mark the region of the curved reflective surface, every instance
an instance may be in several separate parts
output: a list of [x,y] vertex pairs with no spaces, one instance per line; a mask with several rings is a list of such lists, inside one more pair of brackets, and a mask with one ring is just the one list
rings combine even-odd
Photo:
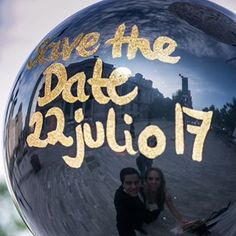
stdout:
[[[164,174],[168,191],[173,198],[174,203],[187,220],[192,220],[206,218],[211,212],[221,209],[236,199],[235,181],[236,177],[236,145],[235,141],[236,101],[235,95],[236,83],[235,15],[216,5],[206,1],[160,1],[156,0],[144,1],[131,1],[103,1],[73,15],[50,32],[32,53],[18,76],[11,94],[5,120],[4,144],[6,169],[9,189],[22,216],[34,234],[46,236],[93,235],[118,235],[116,227],[116,212],[113,201],[116,189],[121,185],[119,174],[122,168],[131,167],[138,169],[136,160],[141,153],[152,161],[151,165],[160,168]],[[167,210],[163,210],[158,220],[146,227],[150,235],[171,235],[170,230],[175,226],[174,218]],[[235,232],[235,204],[231,204],[228,212],[220,216],[219,224],[212,228],[212,232],[226,235]],[[150,142],[154,138],[156,142]]]

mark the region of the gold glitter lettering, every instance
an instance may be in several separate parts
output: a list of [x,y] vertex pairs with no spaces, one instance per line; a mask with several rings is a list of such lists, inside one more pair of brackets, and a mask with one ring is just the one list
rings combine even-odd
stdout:
[[107,121],[106,131],[107,141],[109,146],[113,151],[118,152],[124,152],[125,150],[125,145],[119,145],[116,140],[116,116],[114,108],[110,108],[108,112]]
[[49,109],[45,117],[55,116],[56,118],[57,126],[56,124],[56,129],[48,133],[48,138],[47,140],[49,144],[54,145],[58,142],[67,147],[71,146],[73,143],[73,139],[71,136],[67,137],[64,134],[65,120],[63,111],[59,108],[58,107],[54,107],[50,109]]
[[[82,57],[87,57],[91,56],[96,53],[100,45],[98,42],[100,38],[100,33],[96,32],[92,32],[90,33],[89,33],[84,36],[84,33],[79,34],[70,44],[69,39],[70,38],[66,37],[58,42],[51,42],[50,44],[51,39],[46,39],[39,47],[37,51],[36,50],[37,53],[34,59],[30,59],[28,63],[27,62],[28,69],[31,69],[38,64],[44,64],[44,63],[57,60],[61,58],[65,61],[69,59],[73,50],[76,49],[78,55]],[[50,55],[47,59],[46,55]],[[61,52],[60,48],[62,48]],[[51,50],[51,52],[48,51]]]
[[60,55],[59,49],[60,47],[61,42],[59,40],[58,42],[54,43],[56,42],[52,42],[48,47],[48,48],[52,48],[49,59],[50,61],[57,60],[59,59]]
[[102,78],[102,69],[103,63],[101,59],[97,59],[96,63],[95,64],[93,73],[93,77],[87,81],[92,87],[92,93],[97,102],[101,104],[107,104],[110,100],[110,98],[104,95],[103,91],[102,93],[102,88],[108,86],[109,80],[106,78]]
[[[194,141],[192,159],[196,161],[202,161],[202,155],[204,143],[207,134],[209,130],[213,114],[212,111],[206,112],[194,110],[186,107],[181,107],[178,102],[175,109],[176,115],[175,139],[176,153],[179,155],[184,153],[184,124],[183,113],[198,120],[202,120],[201,126],[187,125],[187,131],[192,134],[196,134],[196,137]],[[74,139],[70,136],[68,137],[64,135],[65,120],[63,111],[57,107],[53,107],[46,113],[45,117],[55,116],[56,120],[56,129],[47,133],[47,139],[41,141],[40,137],[43,125],[43,115],[39,112],[35,112],[32,116],[29,125],[31,127],[35,126],[34,132],[27,137],[27,144],[31,147],[45,148],[49,144],[54,145],[58,142],[66,147],[72,146]],[[79,168],[83,162],[85,154],[85,144],[90,148],[99,148],[105,143],[105,130],[102,122],[95,122],[96,130],[96,138],[93,137],[91,127],[88,123],[84,123],[83,128],[81,123],[84,118],[83,110],[80,107],[75,113],[74,119],[78,124],[75,130],[76,134],[76,157],[63,156],[65,163],[72,168]],[[162,130],[157,125],[149,125],[142,130],[138,137],[138,148],[140,152],[148,158],[153,159],[158,157],[165,151],[166,145],[166,137]],[[106,136],[109,147],[116,152],[122,152],[127,151],[128,154],[133,155],[137,154],[138,151],[134,150],[132,135],[128,129],[124,129],[124,138],[125,144],[123,145],[118,144],[116,136],[116,114],[114,108],[110,108],[108,112],[106,124]],[[133,122],[133,117],[125,113],[124,116],[124,121],[126,125],[131,125]],[[149,140],[153,135],[157,142],[154,147],[149,145]]]
[[[101,78],[102,76],[102,69],[103,63],[101,59],[97,59],[95,65],[93,74],[93,78],[92,78],[87,81],[92,87],[92,93],[97,102],[101,104],[107,104],[111,99],[115,104],[120,105],[124,105],[129,103],[137,96],[138,92],[138,87],[136,86],[130,93],[123,96],[119,96],[116,91],[116,87],[121,85],[125,83],[129,78],[131,75],[131,71],[127,68],[120,67],[112,71],[112,72],[109,78]],[[102,88],[104,88],[106,86],[109,97],[108,97],[102,92]]]
[[208,132],[210,128],[213,112],[211,111],[206,112],[202,111],[195,110],[185,107],[183,107],[183,112],[187,114],[189,116],[199,120],[202,120],[202,124],[199,126],[189,125],[188,123],[187,127],[187,131],[192,134],[196,134],[193,149],[192,159],[199,162],[202,161],[202,154],[205,140]]
[[33,127],[35,123],[35,128],[33,133],[28,136],[26,140],[29,147],[35,147],[42,148],[46,147],[48,143],[47,140],[48,139],[42,140],[41,141],[40,137],[43,125],[43,116],[41,112],[35,112],[32,116],[30,120],[29,126],[32,127]]
[[[126,37],[124,37],[124,35],[126,27],[124,23],[120,25],[115,33],[115,35],[113,39],[110,39],[106,41],[106,44],[109,45],[113,45],[112,48],[112,54],[113,58],[120,58],[122,55],[121,50],[122,52],[122,47],[123,43],[127,43],[128,42]],[[128,38],[129,40],[129,37]]]
[[[176,42],[172,39],[168,37],[164,36],[158,37],[155,41],[153,45],[153,51],[151,50],[150,43],[147,39],[143,38],[139,38],[139,30],[136,25],[132,26],[131,35],[129,36],[124,36],[125,31],[126,27],[125,24],[121,24],[118,28],[115,34],[114,38],[107,40],[106,43],[108,45],[112,45],[112,54],[113,58],[118,58],[122,56],[122,48],[123,44],[128,44],[127,57],[129,60],[135,58],[138,49],[140,50],[144,57],[150,60],[154,60],[157,59],[163,62],[174,64],[180,60],[179,56],[176,57],[170,56],[175,50],[177,46]],[[165,44],[167,46],[164,48]]]
[[[62,96],[65,101],[69,103],[74,103],[77,101],[84,102],[88,100],[89,97],[90,96],[85,94],[85,87],[86,77],[84,72],[80,72],[71,77],[66,83],[62,92]],[[74,83],[76,83],[77,81],[77,97],[73,96],[71,92],[71,89]]]
[[[122,56],[122,46],[127,43],[127,58],[130,60],[135,58],[138,50],[141,52],[144,57],[150,60],[155,60],[157,59],[163,62],[168,63],[174,64],[178,62],[181,58],[180,56],[170,56],[175,52],[177,45],[176,41],[166,36],[161,36],[155,39],[152,48],[149,41],[149,40],[145,38],[139,36],[139,29],[137,25],[132,25],[130,36],[125,36],[126,25],[123,22],[117,29],[115,33],[114,38],[109,39],[104,43],[107,45],[112,45],[112,54],[113,58],[118,58]],[[78,55],[82,57],[89,57],[95,54],[98,50],[100,46],[99,42],[100,36],[100,32],[92,32],[87,34],[81,33],[75,37],[75,38],[70,44],[68,36],[56,42],[49,42],[52,40],[47,39],[41,44],[36,52],[37,53],[34,59],[30,59],[27,65],[29,69],[31,69],[38,64],[42,64],[60,59],[60,58],[65,61],[70,58],[73,50],[75,49]],[[47,58],[48,54],[50,56]]]
[[175,141],[176,153],[179,155],[184,153],[184,127],[183,114],[181,106],[178,102],[175,107],[175,124],[176,122],[175,131]]
[[[83,162],[85,153],[85,146],[84,141],[82,128],[81,124],[79,124],[76,128],[76,135],[77,145],[76,143],[77,150],[76,157],[71,157],[67,155],[62,157],[66,164],[72,168],[80,168]],[[77,123],[80,123],[84,118],[83,110],[81,108],[75,111],[75,115],[74,117]]]
[[[99,43],[97,46],[95,46],[99,40],[100,36],[100,33],[96,32],[92,32],[85,35],[79,44],[76,48],[78,55],[82,56],[83,57],[88,57],[94,54],[95,54],[98,49],[100,45]],[[90,51],[89,49],[90,47]],[[91,49],[92,48],[94,49]]]
[[[130,155],[134,155],[138,152],[134,150],[132,142],[132,137],[129,130],[124,130],[125,142],[125,144],[123,145],[119,145],[116,140],[116,114],[114,108],[110,108],[108,112],[107,121],[106,131],[107,141],[109,146],[113,151],[118,152],[123,152],[126,150]],[[126,124],[130,125],[133,121],[132,117],[127,114],[124,115],[124,120]]]
[[[135,151],[133,147],[132,136],[130,132],[131,131],[125,130],[124,129],[125,140],[126,148],[127,152],[131,155],[134,155],[138,152],[136,151]],[[124,120],[127,125],[131,125],[133,123],[133,119],[132,116],[131,116],[127,114],[124,115]]]
[[62,46],[63,44],[62,49],[62,58],[64,61],[69,59],[74,48],[75,49],[77,47],[83,36],[83,33],[82,33],[78,35],[71,44],[69,42],[69,38],[67,37],[63,39]]
[[[67,80],[67,73],[65,68],[62,64],[58,63],[55,63],[50,66],[44,71],[45,81],[45,89],[44,96],[38,98],[38,104],[39,106],[43,106],[49,103],[55,99],[62,91]],[[53,90],[51,90],[52,78],[52,76],[53,74],[57,76],[58,80],[58,82],[56,86]]]
[[[85,90],[86,77],[84,72],[80,72],[76,74],[67,80],[67,73],[66,69],[64,65],[59,63],[54,63],[47,68],[44,72],[45,80],[44,96],[38,98],[38,105],[43,106],[49,103],[58,97],[62,92],[62,97],[66,102],[73,103],[77,101],[84,102],[88,100],[89,96],[90,95],[86,95]],[[123,67],[120,67],[112,71],[111,75],[107,78],[102,78],[102,73],[103,63],[101,59],[97,59],[95,64],[92,78],[88,79],[88,84],[90,84],[92,88],[92,93],[96,101],[101,104],[107,104],[110,100],[118,105],[124,105],[130,103],[138,95],[138,89],[137,85],[130,93],[122,96],[117,95],[116,87],[122,85],[128,80],[131,75],[131,71],[127,68]],[[52,78],[54,74],[57,78],[57,82],[56,87],[52,90]],[[74,96],[71,91],[73,86],[77,81],[77,96]],[[108,97],[103,93],[102,88],[107,88]]]
[[[177,44],[174,40],[168,37],[162,36],[156,39],[153,46],[154,51],[156,55],[156,59],[159,59],[160,61],[168,63],[173,64],[177,63],[180,59],[180,57],[179,56],[175,57],[171,56],[173,57],[169,56],[176,50]],[[164,46],[166,45],[167,45],[165,49]]]
[[114,70],[113,70],[109,78],[109,82],[107,86],[107,91],[111,99],[115,104],[120,105],[124,105],[129,103],[137,96],[138,92],[138,87],[136,86],[130,93],[123,96],[119,96],[116,91],[116,87],[123,84],[128,80],[131,75],[131,71],[127,68],[123,67],[120,67]]
[[48,39],[44,41],[39,47],[37,51],[37,55],[36,56],[33,60],[29,60],[28,64],[27,65],[29,69],[31,69],[37,64],[43,64],[47,62],[49,62],[47,61],[49,60],[44,57],[48,49],[49,44],[50,40],[51,39]]
[[98,121],[96,123],[95,121],[96,128],[96,132],[97,140],[93,139],[92,135],[92,131],[90,125],[87,123],[86,122],[83,126],[84,139],[87,146],[91,148],[96,148],[100,147],[104,144],[105,136],[104,128],[102,123]]
[[135,24],[132,28],[131,32],[131,36],[130,36],[128,41],[127,44],[128,42],[128,47],[127,58],[130,60],[135,58],[136,56],[137,51],[140,46],[140,39],[138,39],[139,35],[139,30],[137,26]]
[[[140,152],[148,158],[152,159],[156,158],[162,154],[165,150],[166,146],[166,137],[162,130],[157,126],[153,125],[149,125],[141,132],[138,138],[138,145]],[[150,147],[148,144],[148,140],[151,136],[155,136],[157,143],[155,147]]]

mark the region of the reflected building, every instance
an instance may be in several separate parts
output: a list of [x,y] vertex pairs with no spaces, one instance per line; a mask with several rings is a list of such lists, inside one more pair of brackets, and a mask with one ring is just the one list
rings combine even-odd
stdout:
[[153,88],[153,81],[144,78],[142,74],[138,73],[137,74],[129,79],[129,83],[125,84],[127,85],[122,88],[122,93],[126,94],[126,93],[130,91],[136,86],[138,87],[138,94],[136,98],[129,104],[124,107],[123,110],[126,113],[131,114],[134,119],[144,120],[149,118],[150,108],[150,107],[153,103],[153,101],[157,98],[162,98],[164,97],[162,93],[161,94],[157,88]]
[[179,74],[179,75],[182,79],[182,84],[181,99],[181,105],[186,106],[184,107],[192,108],[192,99],[191,92],[188,88],[188,77],[184,77],[183,75]]

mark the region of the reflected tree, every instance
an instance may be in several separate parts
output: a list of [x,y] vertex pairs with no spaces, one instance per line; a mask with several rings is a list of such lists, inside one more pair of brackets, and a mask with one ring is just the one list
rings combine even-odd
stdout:
[[213,111],[213,120],[212,124],[214,128],[219,129],[223,131],[227,132],[227,134],[232,135],[236,125],[236,97],[233,97],[231,102],[226,103],[221,109],[216,108],[213,104],[209,107],[204,108],[203,111]]
[[174,119],[174,110],[175,104],[173,100],[167,97],[167,98],[166,98],[159,97],[155,98],[150,106],[149,113],[149,118],[154,119],[163,119],[173,121]]

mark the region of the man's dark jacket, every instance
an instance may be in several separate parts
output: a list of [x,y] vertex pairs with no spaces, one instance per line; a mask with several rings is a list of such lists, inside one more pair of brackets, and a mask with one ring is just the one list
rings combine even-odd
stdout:
[[114,202],[117,213],[117,228],[120,236],[135,236],[135,230],[142,231],[142,226],[145,221],[147,215],[147,211],[144,204],[140,199],[137,195],[137,197],[133,197],[129,195],[125,192],[124,191],[122,186],[120,186],[116,191],[114,199]]

